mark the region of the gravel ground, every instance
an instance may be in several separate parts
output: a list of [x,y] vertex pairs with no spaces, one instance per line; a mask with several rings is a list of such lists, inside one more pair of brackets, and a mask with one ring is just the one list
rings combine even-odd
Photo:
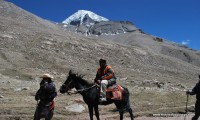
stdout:
[[185,115],[178,115],[174,117],[139,117],[134,120],[191,120],[191,119],[193,116],[193,114],[188,114],[186,117],[186,119],[184,119],[185,117]]

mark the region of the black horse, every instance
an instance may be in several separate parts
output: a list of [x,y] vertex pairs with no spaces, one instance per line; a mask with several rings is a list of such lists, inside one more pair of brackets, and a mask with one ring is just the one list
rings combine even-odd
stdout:
[[53,116],[54,112],[54,101],[49,102],[41,101],[40,100],[39,104],[37,104],[36,110],[34,116],[34,120],[40,120],[41,118],[45,118],[45,120],[51,120]]
[[60,93],[65,93],[69,90],[73,88],[75,88],[79,94],[80,93],[83,97],[83,99],[88,106],[90,118],[90,120],[93,120],[93,109],[94,109],[97,120],[100,120],[99,116],[98,105],[107,105],[113,103],[116,105],[117,109],[119,112],[120,116],[120,120],[123,120],[123,115],[125,111],[128,111],[130,114],[131,120],[135,119],[133,117],[133,115],[132,110],[130,106],[129,96],[129,92],[127,88],[123,87],[125,92],[123,94],[124,99],[122,100],[117,100],[107,99],[107,101],[99,103],[99,88],[97,85],[88,83],[87,81],[82,78],[83,76],[73,73],[70,69],[67,79],[61,87],[60,89]]

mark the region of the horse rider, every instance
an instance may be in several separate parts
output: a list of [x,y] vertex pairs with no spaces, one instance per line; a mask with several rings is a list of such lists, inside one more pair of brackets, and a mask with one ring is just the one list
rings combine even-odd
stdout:
[[40,112],[42,108],[40,108],[40,105],[45,104],[47,103],[52,104],[55,102],[53,101],[54,99],[57,95],[56,88],[54,83],[52,79],[54,79],[52,78],[54,77],[49,74],[44,74],[39,78],[42,78],[42,81],[40,83],[40,87],[35,96],[35,100],[37,101],[40,100],[38,106],[39,107],[35,110],[40,110],[38,111],[34,114],[38,113],[36,114],[40,113]]
[[195,87],[191,90],[193,91],[187,91],[186,94],[193,95],[197,94],[196,95],[196,99],[195,108],[195,114],[193,118],[191,119],[194,120],[198,120],[198,119],[200,115],[200,76],[199,74],[199,79],[198,83],[196,83]]
[[100,59],[99,62],[100,68],[98,68],[95,79],[94,80],[95,83],[100,84],[100,97],[99,101],[101,102],[106,101],[106,88],[115,84],[116,84],[116,79],[113,69],[112,70],[111,66],[107,65],[106,60],[104,59]]

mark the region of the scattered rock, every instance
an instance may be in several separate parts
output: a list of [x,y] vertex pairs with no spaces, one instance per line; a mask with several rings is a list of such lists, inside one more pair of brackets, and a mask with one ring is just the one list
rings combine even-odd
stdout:
[[1,37],[6,38],[13,39],[13,37],[9,35],[4,35]]
[[160,88],[164,87],[165,83],[161,82],[157,82],[154,84],[156,84],[158,88]]
[[23,87],[25,88],[22,88],[22,90],[29,90],[31,88],[27,87]]
[[0,98],[4,98],[4,96],[0,95]]
[[17,76],[14,78],[18,79],[21,77]]
[[14,91],[17,92],[21,91],[23,89],[21,88],[15,88]]
[[123,78],[119,79],[122,81],[128,80],[127,79],[127,77]]
[[134,83],[135,83],[135,80],[132,80],[129,82]]
[[80,112],[80,113],[84,111],[85,109],[86,108],[82,105],[78,104],[71,104],[73,105],[66,106],[65,109],[72,112]]
[[53,43],[49,41],[44,41],[43,43],[47,45],[53,45]]
[[158,37],[154,37],[156,38],[154,38],[152,39],[159,42],[163,42],[163,39]]
[[186,88],[186,86],[180,83],[179,83],[176,85],[184,89]]

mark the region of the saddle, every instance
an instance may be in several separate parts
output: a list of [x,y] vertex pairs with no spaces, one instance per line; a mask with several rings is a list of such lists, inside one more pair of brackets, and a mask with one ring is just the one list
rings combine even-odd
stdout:
[[115,84],[111,86],[106,89],[106,98],[114,100],[122,100],[123,98],[123,94],[124,90],[123,87],[117,84]]

